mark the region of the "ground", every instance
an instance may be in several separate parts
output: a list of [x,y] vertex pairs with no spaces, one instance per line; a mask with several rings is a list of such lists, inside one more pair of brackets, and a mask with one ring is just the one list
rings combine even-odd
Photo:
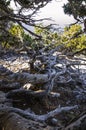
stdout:
[[[63,112],[54,116],[53,118],[48,118],[50,119],[46,120],[46,124],[51,127],[52,127],[65,130],[66,126],[67,126],[73,122],[77,121],[80,117],[83,117],[83,115],[86,115],[86,88],[86,84],[82,85],[82,83],[80,80],[78,80],[76,85],[75,82],[65,83],[67,84],[56,82],[58,83],[54,85],[53,92],[58,93],[58,96],[48,96],[40,98],[29,97],[29,100],[27,97],[23,99],[24,95],[19,96],[21,97],[13,96],[8,96],[5,98],[9,100],[11,99],[13,100],[12,105],[8,100],[7,102],[8,103],[7,106],[11,106],[11,105],[15,108],[18,108],[24,110],[28,112],[34,113],[38,115],[40,115],[47,114],[48,112],[53,110],[58,107],[58,108],[62,107],[71,106],[77,105],[77,108],[73,110],[65,112]],[[26,53],[21,54],[17,54],[12,52],[7,52],[3,54],[2,54],[0,58],[0,67],[2,67],[2,66],[11,71],[13,72],[11,73],[24,72],[29,72],[29,64],[28,66],[29,59],[26,54]],[[7,89],[6,85],[8,84],[9,85],[13,83],[14,82],[10,82],[6,80],[6,77],[5,72],[2,71],[1,75],[0,73],[0,102],[2,103],[2,99],[4,100],[5,96],[9,93],[9,91],[12,91],[12,88],[8,89]],[[17,87],[25,87],[22,83],[18,83],[17,81],[16,86]],[[32,90],[37,90],[38,85],[34,88],[29,88]],[[83,125],[80,130],[85,130]],[[77,79],[78,75],[73,75],[76,77],[73,77]],[[26,84],[26,88],[24,88],[29,90]],[[85,117],[85,123],[86,121],[86,116]],[[2,104],[7,104],[3,101],[4,103]],[[64,76],[67,78],[67,75]],[[4,95],[4,96],[1,96],[1,94]],[[77,127],[76,130],[79,130]],[[84,76],[86,76],[85,73]],[[18,99],[19,97],[19,101]],[[3,94],[2,93],[3,91]]]

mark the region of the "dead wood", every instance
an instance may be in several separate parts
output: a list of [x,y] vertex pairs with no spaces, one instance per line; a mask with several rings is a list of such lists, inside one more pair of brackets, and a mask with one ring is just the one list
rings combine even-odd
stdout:
[[5,80],[1,80],[3,81],[0,81],[0,91],[8,92],[9,91],[21,88],[21,87],[20,83],[16,82],[10,83],[5,81]]
[[12,100],[11,99],[7,99],[6,96],[6,94],[4,92],[0,91],[0,104],[3,104],[7,106],[12,106]]
[[7,93],[6,96],[8,98],[12,98],[16,99],[14,98],[19,99],[25,99],[29,101],[30,98],[38,98],[36,97],[41,98],[45,96],[46,96],[46,91],[42,90],[38,91],[27,90],[23,89],[19,89],[17,90],[13,90]]
[[86,48],[82,49],[71,54],[73,56],[77,54],[85,54],[86,52]]
[[2,105],[0,105],[0,111],[1,113],[4,112],[2,113],[7,112],[14,112],[18,114],[27,119],[31,119],[35,121],[44,122],[48,119],[55,116],[56,115],[57,115],[62,112],[66,112],[74,109],[77,109],[77,105],[73,106],[64,107],[56,108],[55,110],[51,111],[46,114],[42,115],[38,115],[31,113],[25,111],[17,108],[9,107]]
[[44,124],[42,124],[38,122],[30,120],[31,119],[28,120],[17,114],[13,112],[9,112],[6,111],[3,113],[4,112],[0,112],[0,126],[2,130],[38,130],[36,129],[41,130],[53,130],[51,127],[47,126]]
[[86,114],[84,114],[84,115],[80,117],[72,123],[65,128],[64,130],[75,130],[73,129],[78,130],[86,130]]
[[15,73],[11,75],[10,75],[6,78],[10,81],[16,81],[22,83],[29,83],[27,82],[35,84],[38,83],[44,83],[48,82],[48,75],[46,74],[31,74],[23,72],[24,73]]
[[[50,130],[52,128],[43,126],[42,128],[40,121],[42,123],[46,122],[50,119],[55,118],[55,116],[59,119],[57,116],[58,114],[58,117],[60,113],[64,115],[64,113],[72,110],[76,110],[77,112],[77,108],[76,103],[79,101],[75,99],[77,96],[76,91],[81,97],[83,92],[84,91],[79,91],[76,86],[81,87],[83,86],[81,86],[84,82],[84,87],[86,83],[85,77],[83,73],[79,73],[76,66],[81,65],[86,65],[85,63],[81,63],[79,59],[79,61],[75,59],[70,59],[65,56],[60,57],[58,53],[53,48],[53,50],[46,52],[41,51],[41,53],[36,56],[35,55],[34,65],[34,69],[35,73],[28,73],[28,71],[23,72],[17,71],[17,73],[15,73],[6,68],[2,66],[0,66],[0,84],[1,82],[0,89],[4,92],[6,92],[5,97],[1,97],[0,108],[0,125],[2,129],[7,130],[25,130],[29,129],[30,130],[37,129],[42,130],[42,129],[46,130]],[[27,102],[31,104],[30,100],[34,100],[31,102],[34,102],[32,106],[30,107],[34,107],[34,103],[35,103],[39,103],[38,104],[37,108],[40,109],[39,106],[40,103],[42,108],[43,107],[41,102],[43,102],[42,97],[46,100],[46,96],[53,101],[47,100],[46,103],[52,103],[47,106],[51,107],[51,108],[45,110],[43,113],[41,112],[35,114],[34,111],[32,114],[30,111],[26,111],[19,108],[21,108],[21,106],[18,108],[14,108],[18,106],[12,103],[16,101],[19,103],[23,102],[23,100],[25,104]],[[25,90],[25,84],[26,86],[29,82],[30,84],[28,88],[27,86],[28,90]],[[8,102],[12,102],[11,103],[11,105],[7,105]],[[68,126],[63,130],[67,130],[66,128],[68,128],[72,126]],[[68,99],[70,94],[70,96],[73,99]],[[54,107],[52,107],[52,105],[54,101]],[[78,122],[73,122],[74,124],[75,125]],[[76,125],[72,128],[75,129]],[[58,90],[53,92],[52,93],[53,90]],[[36,124],[36,122],[38,124],[38,128]],[[26,122],[28,123],[26,125],[25,121]],[[59,84],[61,84],[60,86],[59,88]],[[76,88],[75,92],[74,88]],[[30,108],[26,108],[24,109],[28,109]],[[66,85],[70,84],[69,85],[69,86]],[[30,87],[34,87],[34,88],[32,88]],[[39,87],[37,88],[35,88],[35,87]],[[82,90],[84,90],[83,87]],[[60,106],[60,107],[58,107],[56,106]],[[61,107],[61,106],[65,106],[63,107]],[[36,102],[35,101],[37,98]],[[12,106],[14,105],[15,107]]]

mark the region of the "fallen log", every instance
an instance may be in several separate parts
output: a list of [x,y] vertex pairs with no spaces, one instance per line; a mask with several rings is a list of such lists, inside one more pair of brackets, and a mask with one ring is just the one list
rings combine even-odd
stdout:
[[52,127],[50,127],[42,123],[41,123],[34,121],[33,121],[29,119],[28,120],[17,114],[12,112],[4,112],[3,114],[2,112],[2,116],[0,113],[1,117],[0,115],[0,126],[2,130],[38,130],[36,129],[41,130],[53,130]]
[[21,98],[25,99],[25,98],[29,100],[29,98],[31,98],[36,97],[34,98],[38,97],[38,98],[46,96],[46,91],[42,90],[38,91],[27,90],[23,89],[15,89],[17,90],[13,90],[7,93],[6,96],[8,98],[16,98],[20,99],[18,98],[23,99]]
[[21,88],[21,87],[20,83],[16,82],[10,83],[8,83],[4,81],[3,81],[1,82],[0,83],[0,91],[4,91],[5,92],[17,89]]
[[8,69],[2,66],[0,66],[0,77],[3,79],[4,78],[8,80],[6,81],[13,82],[15,81],[18,82],[22,83],[20,82],[25,83],[29,83],[27,82],[35,84],[38,83],[44,83],[48,82],[49,78],[49,75],[47,74],[32,74],[24,72],[19,73],[21,72],[14,73]]
[[8,81],[13,81],[11,82],[16,81],[22,83],[30,83],[35,84],[40,83],[44,83],[48,82],[49,79],[48,74],[34,74],[24,73],[26,72],[21,73],[17,72],[19,73],[14,73],[10,75],[7,77]]
[[38,115],[31,113],[28,112],[17,108],[9,107],[8,107],[4,105],[0,105],[0,113],[4,112],[2,113],[7,112],[13,112],[18,114],[23,117],[27,119],[31,119],[35,121],[42,122],[44,122],[50,118],[55,116],[56,115],[57,115],[62,112],[66,112],[74,109],[77,109],[77,105],[73,106],[63,107],[56,108],[56,109],[51,111],[46,114],[42,115]]

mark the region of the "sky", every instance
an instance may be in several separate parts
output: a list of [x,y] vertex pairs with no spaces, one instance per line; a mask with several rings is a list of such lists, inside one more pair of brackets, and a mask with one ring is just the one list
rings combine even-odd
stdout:
[[44,7],[42,8],[37,16],[37,18],[53,18],[51,19],[55,21],[45,21],[45,23],[54,23],[60,26],[65,26],[71,24],[69,23],[74,23],[75,20],[74,20],[73,16],[71,16],[65,15],[62,7],[64,4],[65,3],[67,3],[67,0],[53,0],[53,1],[49,3]]
[[[40,9],[39,14],[38,12],[35,18],[37,19],[46,18],[50,18],[54,21],[44,21],[44,24],[57,24],[58,26],[63,28],[68,25],[75,22],[74,18],[72,17],[74,16],[69,16],[65,14],[64,13],[62,6],[66,3],[67,3],[67,0],[51,0],[53,1],[49,3],[44,7]],[[11,6],[15,9],[16,9],[15,4],[12,2]]]

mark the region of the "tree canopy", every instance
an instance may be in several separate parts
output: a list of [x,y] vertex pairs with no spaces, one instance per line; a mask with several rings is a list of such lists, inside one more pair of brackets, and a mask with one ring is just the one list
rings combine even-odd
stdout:
[[[35,15],[39,9],[45,6],[45,5],[52,0],[0,0],[0,130],[70,130],[86,130],[86,69],[86,55],[78,55],[82,52],[86,54],[86,35],[83,31],[82,27],[78,24],[73,25],[65,28],[63,32],[59,33],[56,28],[52,28],[49,24],[46,29],[42,24],[38,24],[39,21],[44,19],[35,19]],[[71,15],[75,15],[74,16],[76,20],[85,23],[85,14],[79,15],[79,6],[81,7],[83,1],[73,0],[67,0],[70,2],[63,8],[67,9],[66,6],[71,7],[69,10]],[[34,32],[29,31],[29,26],[34,26]],[[68,12],[65,10],[66,14]],[[25,32],[28,31],[29,33]],[[35,37],[31,36],[34,35]]]
[[76,22],[84,23],[84,31],[86,31],[86,0],[68,0],[68,3],[67,4],[63,4],[65,5],[63,6],[65,14],[72,15],[73,15],[73,17],[78,21]]
[[[34,16],[40,8],[44,7],[47,3],[51,1],[52,0],[40,0],[42,1],[38,0],[12,0],[14,1],[10,0],[0,0],[0,13],[1,11],[0,16],[0,22],[1,20],[0,24],[3,22],[7,23],[7,21],[11,22],[16,23],[18,24],[26,30],[33,35],[37,36],[37,35],[30,31],[29,28],[26,28],[25,25],[34,26],[36,26],[36,23],[40,21],[40,19],[34,19]],[[14,2],[14,4],[15,8],[12,7],[12,2]]]

